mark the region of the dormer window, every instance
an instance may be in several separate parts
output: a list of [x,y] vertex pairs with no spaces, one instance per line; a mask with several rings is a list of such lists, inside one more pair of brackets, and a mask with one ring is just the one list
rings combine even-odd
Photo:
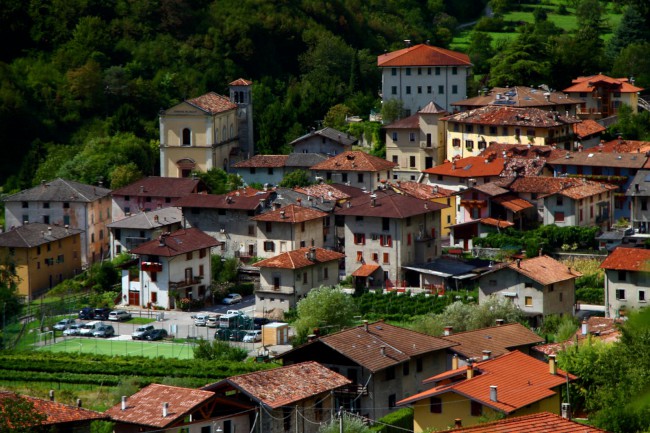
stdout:
[[190,146],[191,144],[191,130],[188,128],[184,128],[182,132],[182,146]]

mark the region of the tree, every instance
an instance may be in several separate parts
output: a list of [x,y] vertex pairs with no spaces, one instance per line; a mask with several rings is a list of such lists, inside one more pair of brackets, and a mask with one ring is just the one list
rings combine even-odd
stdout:
[[342,419],[335,419],[319,428],[319,433],[371,433],[372,431],[359,417],[345,413],[342,414]]
[[382,119],[384,124],[389,124],[401,118],[403,111],[403,101],[396,99],[391,99],[384,102],[381,109]]
[[110,175],[110,189],[117,189],[130,184],[142,178],[144,176],[135,163],[131,162],[123,165],[116,166],[113,170]]
[[280,187],[292,188],[297,187],[303,187],[312,184],[309,177],[309,173],[305,170],[297,169],[286,175],[279,184]]
[[628,6],[625,10],[623,16],[612,37],[608,42],[606,46],[606,53],[607,57],[610,61],[614,61],[623,49],[634,43],[639,43],[648,42],[650,38],[650,32],[645,25],[645,20],[636,7],[632,6]]
[[204,182],[210,194],[224,194],[236,189],[243,184],[243,180],[236,174],[230,174],[219,168],[213,168],[205,172],[198,171],[193,173],[193,174],[198,176],[200,180]]
[[346,118],[352,114],[350,108],[343,104],[337,104],[330,108],[325,116],[323,124],[324,126],[333,128],[341,131],[346,128]]
[[489,33],[475,31],[470,32],[470,44],[467,53],[472,61],[474,73],[479,74],[484,74],[489,72],[489,60],[494,56],[495,52],[494,48],[492,46],[492,38]]
[[212,280],[216,282],[235,282],[237,276],[240,263],[238,258],[235,257],[225,258],[219,255],[211,255],[211,262]]
[[216,339],[211,342],[206,340],[200,339],[197,346],[194,349],[194,359],[202,359],[210,361],[221,361],[240,362],[247,358],[247,351],[241,347],[232,346],[227,342]]
[[[0,258],[0,322],[3,326],[9,323],[14,317],[18,316],[22,308],[22,305],[19,300],[18,290],[19,278],[16,272],[15,259],[12,254],[8,254]],[[1,348],[4,344],[0,344]]]
[[632,43],[621,50],[615,58],[612,68],[612,75],[618,77],[635,77],[635,85],[646,88],[650,85],[650,58],[646,55],[650,49],[650,42]]
[[0,431],[4,432],[19,433],[28,433],[32,432],[48,418],[45,415],[35,409],[34,404],[30,401],[16,394],[0,398]]
[[332,331],[337,331],[354,323],[354,317],[357,313],[357,309],[352,297],[344,292],[338,287],[326,287],[322,286],[311,290],[306,297],[299,301],[297,305],[297,319],[295,323],[296,331],[296,344],[306,341],[307,335],[314,331],[317,327],[322,335]]

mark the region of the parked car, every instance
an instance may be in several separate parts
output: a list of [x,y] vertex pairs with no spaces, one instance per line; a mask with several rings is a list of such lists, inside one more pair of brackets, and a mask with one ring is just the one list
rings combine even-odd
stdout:
[[132,317],[130,313],[128,311],[124,310],[114,310],[109,313],[108,320],[115,321],[119,321],[130,320]]
[[107,338],[115,335],[115,331],[112,325],[108,325],[102,324],[98,329],[93,332],[93,337]]
[[78,318],[84,320],[90,320],[94,319],[94,309],[90,307],[85,307],[80,310],[78,314]]
[[242,302],[243,299],[242,296],[236,293],[231,293],[226,296],[222,301],[223,304],[228,305],[236,304],[237,303]]
[[263,326],[271,322],[269,319],[265,318],[255,318],[253,319],[254,325],[254,329],[257,330],[261,330]]
[[247,331],[245,335],[244,336],[242,341],[246,343],[258,342],[262,340],[262,334],[261,330],[254,330],[250,331]]
[[110,312],[111,312],[111,309],[107,308],[96,308],[94,311],[94,318],[96,319],[103,320],[107,320]]
[[59,331],[63,331],[69,328],[71,324],[76,324],[76,319],[72,318],[66,318],[68,319],[63,319],[56,323],[53,327],[54,329]]
[[66,336],[76,336],[80,335],[80,331],[83,325],[84,324],[70,324],[68,328],[63,331],[63,335]]
[[209,315],[205,313],[200,313],[194,316],[194,322],[195,326],[206,326],[208,321]]
[[248,331],[244,330],[232,330],[230,331],[229,340],[231,341],[242,342],[244,338]]
[[99,329],[99,328],[103,324],[99,321],[93,321],[85,324],[81,327],[79,335],[82,336],[92,336],[95,331]]
[[211,315],[209,316],[207,321],[206,326],[211,328],[215,328],[219,326],[219,317],[222,315],[218,314],[215,314],[217,315]]
[[162,329],[155,329],[153,330],[147,334],[145,338],[150,341],[162,340],[163,339],[169,336],[166,330]]
[[148,334],[155,329],[153,325],[143,325],[138,327],[137,327],[133,333],[132,334],[132,339],[135,340],[140,340],[145,339]]

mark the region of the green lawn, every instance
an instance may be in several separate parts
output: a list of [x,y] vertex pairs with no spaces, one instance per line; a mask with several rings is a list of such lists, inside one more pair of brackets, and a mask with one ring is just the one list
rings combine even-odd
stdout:
[[131,340],[106,340],[95,338],[72,338],[66,340],[40,347],[36,350],[47,350],[55,352],[67,352],[92,353],[104,355],[137,356],[157,357],[187,359],[193,359],[193,352],[194,344],[191,343],[183,344],[164,342],[133,341]]

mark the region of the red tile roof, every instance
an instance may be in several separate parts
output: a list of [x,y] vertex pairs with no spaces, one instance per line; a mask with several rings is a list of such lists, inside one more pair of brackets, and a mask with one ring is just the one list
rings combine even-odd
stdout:
[[156,255],[166,257],[172,257],[205,248],[213,247],[221,244],[220,242],[197,228],[192,228],[178,230],[169,234],[142,244],[132,250],[130,253],[140,255]]
[[[34,407],[34,412],[41,414],[45,416],[45,420],[37,425],[54,425],[70,423],[77,423],[81,421],[89,421],[109,418],[107,415],[98,412],[43,399],[33,397],[25,395],[17,395],[16,393],[5,391],[0,391],[0,412],[4,412],[6,406],[12,406],[15,399],[21,399],[31,403]],[[28,425],[14,426],[15,427],[36,427],[30,423]]]
[[487,217],[479,220],[479,222],[485,225],[487,225],[499,228],[505,228],[514,226],[514,223],[505,220],[501,220],[489,217]]
[[545,341],[530,329],[518,323],[512,323],[492,327],[452,334],[442,338],[459,344],[450,349],[465,358],[481,359],[483,350],[487,350],[491,351],[491,357],[495,358],[503,354],[522,346],[534,345]]
[[250,80],[247,80],[243,78],[239,78],[229,83],[229,86],[249,86],[253,84],[254,83]]
[[592,92],[595,88],[595,84],[605,84],[609,87],[613,86],[622,93],[636,93],[644,90],[645,89],[630,84],[628,78],[612,78],[602,74],[594,75],[593,76],[581,77],[572,80],[572,86],[564,89],[563,92],[569,93],[573,93],[577,92],[586,93]]
[[375,172],[393,169],[397,164],[361,151],[346,151],[327,160],[315,165],[310,168],[311,170],[326,171],[352,171]]
[[536,176],[530,176],[528,177],[520,177],[513,179],[505,179],[497,181],[498,185],[511,191],[517,193],[534,193],[538,194],[540,198],[555,194],[560,194],[573,199],[579,199],[602,193],[603,192],[613,190],[617,188],[616,186],[600,182],[591,181],[581,178],[567,178]]
[[[495,410],[508,414],[531,404],[550,397],[557,393],[553,389],[566,383],[567,374],[558,368],[555,375],[550,373],[548,364],[517,351],[513,351],[496,358],[474,364],[475,373],[473,378],[438,386],[400,401],[398,405],[409,404],[427,398],[451,392],[478,402]],[[434,376],[424,381],[424,383],[434,383],[443,378],[447,378],[452,373],[461,373],[468,368],[464,367],[460,369]],[[490,395],[491,386],[497,386],[497,401],[491,400]],[[574,380],[575,376],[568,374],[568,380]]]
[[507,126],[515,126],[537,128],[552,128],[580,122],[578,118],[558,115],[546,110],[535,108],[522,108],[495,106],[486,106],[475,109],[454,114],[446,117],[448,124],[454,122],[468,124]]
[[650,141],[626,140],[619,138],[606,142],[602,143],[598,146],[587,151],[625,153],[644,153],[650,149]]
[[394,181],[387,184],[396,191],[423,200],[429,200],[449,197],[455,192],[452,190],[440,187],[436,185],[429,185],[411,181]]
[[342,207],[335,209],[335,214],[340,215],[348,215],[378,217],[396,218],[401,219],[423,214],[439,211],[447,207],[447,205],[420,199],[407,195],[401,195],[392,190],[378,190],[371,194],[366,194],[352,199],[347,202]]
[[546,92],[542,90],[530,87],[515,86],[510,88],[498,87],[493,88],[483,95],[451,103],[452,106],[469,107],[478,107],[490,105],[506,105],[518,107],[546,107],[546,109],[551,109],[559,105],[577,105],[584,102],[580,99],[567,97],[565,93],[556,91],[552,92]]
[[249,397],[273,409],[288,405],[329,392],[343,386],[350,384],[350,380],[316,362],[310,361],[231,377],[220,382],[204,387],[204,389],[211,389],[222,388],[226,385],[230,385],[238,389]]
[[188,178],[156,177],[152,176],[146,178],[140,179],[124,187],[112,191],[112,196],[123,196],[127,195],[136,197],[140,196],[161,197],[183,197],[191,193],[195,193],[199,192],[200,180],[196,179]]
[[578,166],[588,166],[629,168],[638,169],[642,168],[646,162],[648,158],[644,153],[623,153],[599,152],[596,148],[578,152],[566,152],[564,156],[556,159],[548,159],[547,164],[555,166],[559,165]]
[[241,210],[256,210],[260,205],[260,200],[268,200],[273,192],[259,192],[258,194],[249,196],[232,193],[218,195],[206,194],[191,194],[178,200],[174,206],[189,208],[224,209]]
[[485,157],[491,155],[516,159],[536,159],[549,160],[559,158],[565,155],[567,151],[551,146],[542,145],[538,146],[500,143],[493,142],[478,155]]
[[381,267],[379,265],[363,264],[351,274],[352,276],[357,277],[368,277],[371,275]]
[[267,168],[284,167],[288,158],[288,155],[255,155],[249,159],[241,161],[233,165],[234,168]]
[[[214,398],[214,393],[210,391],[157,384],[151,384],[128,398],[126,404],[126,409],[122,410],[121,403],[110,408],[104,413],[119,422],[149,426],[159,428],[163,428],[182,420],[185,416],[194,411],[200,406]],[[163,417],[162,408],[164,403],[169,403],[167,416]]]
[[288,223],[298,223],[326,217],[328,214],[311,208],[290,204],[290,205],[261,214],[251,218],[254,221],[266,221]]
[[462,53],[424,44],[420,44],[414,46],[395,51],[378,56],[377,63],[379,67],[419,66],[472,66],[468,55]]
[[504,207],[516,213],[517,212],[534,207],[534,205],[526,200],[520,198],[510,194],[506,195],[492,198],[491,201]]
[[330,199],[337,200],[348,200],[351,196],[343,191],[330,184],[323,183],[304,187],[299,187],[295,188],[295,191],[310,196],[317,198],[323,198],[326,200]]
[[315,248],[315,260],[311,260],[309,257],[310,247],[305,247],[297,250],[290,251],[256,263],[256,267],[274,268],[293,269],[297,269],[322,263],[338,260],[345,257],[344,254],[321,248]]
[[613,191],[618,189],[618,186],[600,182],[586,181],[586,182],[573,185],[559,191],[558,194],[577,200],[592,196],[608,191]]
[[373,373],[401,363],[414,357],[449,348],[456,345],[455,343],[379,321],[366,325],[362,325],[325,336],[287,352],[282,356],[286,356],[314,344],[322,344],[341,354],[357,364],[369,370]]
[[424,107],[417,112],[420,114],[447,114],[447,111],[442,107],[435,103],[435,101],[431,101]]
[[600,317],[590,317],[587,321],[587,335],[582,335],[582,326],[577,330],[573,337],[563,342],[540,345],[534,347],[531,349],[546,355],[554,355],[577,343],[578,345],[597,340],[604,343],[611,343],[619,341],[621,334],[618,325],[622,323],[623,319],[619,319]]
[[548,256],[544,255],[509,264],[508,268],[544,285],[548,285],[559,282],[574,279],[583,275],[579,271],[572,270],[562,263]]
[[646,249],[618,247],[604,260],[600,267],[607,270],[622,270],[640,272],[646,272],[650,271],[650,250]]
[[393,129],[419,129],[419,121],[420,117],[419,114],[415,114],[408,117],[397,120],[394,122],[383,127],[389,131]]
[[462,178],[491,177],[499,176],[504,168],[505,160],[499,157],[487,162],[485,157],[476,156],[459,159],[454,162],[446,162],[437,166],[423,170],[424,173]]
[[196,107],[210,114],[216,114],[227,111],[237,109],[237,105],[231,102],[228,97],[212,92],[210,92],[203,95],[186,101],[187,103]]
[[606,131],[606,128],[594,120],[590,119],[586,119],[579,123],[573,124],[573,131],[579,138],[583,138]]
[[584,424],[560,417],[561,416],[547,412],[542,412],[529,415],[504,419],[480,424],[468,427],[445,430],[447,432],[472,433],[580,433],[606,433],[606,431]]

